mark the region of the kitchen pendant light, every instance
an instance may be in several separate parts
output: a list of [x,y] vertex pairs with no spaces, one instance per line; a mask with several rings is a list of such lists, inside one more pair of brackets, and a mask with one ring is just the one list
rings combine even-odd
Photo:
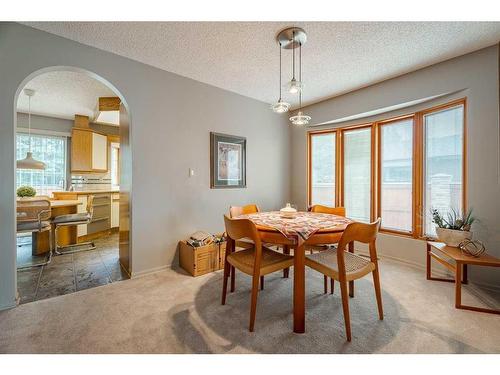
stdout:
[[284,113],[288,111],[290,106],[290,104],[286,102],[283,101],[281,95],[281,84],[282,86],[281,79],[281,71],[282,67],[281,56],[281,43],[279,46],[279,61],[280,65],[279,70],[279,98],[277,102],[271,106],[272,110],[276,113]]
[[17,169],[25,169],[46,170],[46,164],[33,158],[31,150],[31,99],[34,95],[36,91],[29,89],[24,89],[24,93],[28,98],[28,123],[29,129],[28,127],[29,143],[28,141],[29,148],[25,158],[21,159],[16,162]]
[[[302,94],[302,90],[300,90],[299,93],[299,110],[296,115],[289,118],[290,121],[295,125],[308,125],[311,118],[310,116],[304,114],[301,110],[302,104],[301,100]],[[302,44],[300,42],[299,44],[299,80],[300,82],[302,78],[301,73],[301,48]]]

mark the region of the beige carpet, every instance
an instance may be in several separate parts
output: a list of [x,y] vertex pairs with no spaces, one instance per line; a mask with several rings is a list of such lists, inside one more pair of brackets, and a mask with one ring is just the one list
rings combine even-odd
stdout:
[[[0,312],[0,352],[5,353],[500,353],[500,316],[457,310],[453,307],[453,284],[426,281],[424,271],[394,261],[384,260],[381,264],[381,269],[385,320],[378,320],[371,276],[356,282],[356,297],[350,300],[353,337],[351,344],[345,341],[343,319],[339,289],[332,295],[322,295],[323,277],[309,269],[307,273],[307,302],[306,333],[301,335],[292,333],[292,279],[283,279],[279,273],[266,277],[266,289],[259,294],[256,330],[253,334],[247,331],[249,304],[249,278],[241,274],[237,275],[237,292],[229,294],[226,306],[220,306],[221,272],[193,279],[181,271],[170,270],[140,278],[115,283],[71,294],[26,304],[12,310]],[[473,287],[465,285],[464,303],[498,305],[499,297],[476,292]]]

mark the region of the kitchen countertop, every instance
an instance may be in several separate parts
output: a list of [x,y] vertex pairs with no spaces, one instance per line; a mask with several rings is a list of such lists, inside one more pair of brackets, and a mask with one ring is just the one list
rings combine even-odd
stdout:
[[53,192],[54,197],[56,197],[59,193],[60,195],[64,194],[64,195],[68,194],[85,195],[89,194],[110,193],[117,193],[121,192],[117,189],[105,189],[101,190],[85,190],[65,191],[61,191]]
[[83,204],[80,201],[76,200],[51,200],[51,207],[53,208],[62,207],[75,206]]

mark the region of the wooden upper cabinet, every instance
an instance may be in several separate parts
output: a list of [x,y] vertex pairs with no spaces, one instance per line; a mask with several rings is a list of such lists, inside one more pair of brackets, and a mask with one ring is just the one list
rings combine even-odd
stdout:
[[108,168],[107,158],[108,158],[107,140],[106,136],[95,132],[89,129],[81,129],[73,128],[72,132],[71,147],[71,172],[86,173],[99,172],[103,173],[107,172]]

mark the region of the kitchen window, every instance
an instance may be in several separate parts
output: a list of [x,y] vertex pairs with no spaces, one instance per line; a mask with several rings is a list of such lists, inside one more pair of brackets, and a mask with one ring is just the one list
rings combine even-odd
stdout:
[[[67,175],[67,138],[63,136],[56,136],[36,134],[31,133],[31,148],[35,159],[42,161],[47,164],[45,170],[16,169],[16,188],[21,186],[28,185],[36,189],[38,195],[42,195],[51,196],[52,191],[62,191],[65,187]],[[17,160],[24,158],[29,148],[29,134],[22,132],[18,132],[16,139],[16,156]]]
[[444,214],[453,209],[462,211],[466,209],[465,127],[466,99],[460,99],[447,104],[391,119],[360,125],[308,133],[309,170],[308,174],[309,204],[322,204],[330,206],[344,206],[348,217],[358,221],[367,222],[382,217],[381,230],[417,238],[434,237],[435,233],[430,212],[434,207]]

